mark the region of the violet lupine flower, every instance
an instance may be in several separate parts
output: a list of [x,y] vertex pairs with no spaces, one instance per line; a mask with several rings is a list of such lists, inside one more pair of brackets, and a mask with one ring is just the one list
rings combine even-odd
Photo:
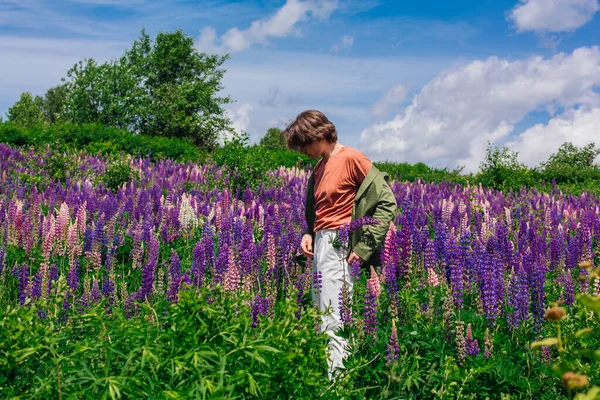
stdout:
[[462,308],[464,304],[463,294],[464,286],[464,260],[460,258],[460,253],[455,243],[451,243],[451,247],[450,252],[453,254],[451,258],[450,265],[450,283],[452,294],[453,299],[455,304],[457,308]]
[[405,211],[400,218],[401,226],[400,230],[397,233],[397,242],[399,250],[399,260],[397,272],[397,278],[407,278],[410,271],[410,266],[412,250],[412,246],[410,226],[410,216]]
[[399,249],[400,243],[400,233],[395,230],[395,225],[388,230],[388,234],[386,236],[385,247],[387,247],[384,262],[382,260],[382,265],[385,269],[385,283],[390,301],[395,303],[399,288],[398,288],[400,255]]
[[532,255],[525,258],[530,258],[530,275],[529,284],[531,299],[532,311],[534,319],[534,326],[536,331],[540,329],[544,319],[545,309],[545,294],[544,290],[545,276],[545,265],[539,262],[537,258]]
[[356,260],[350,264],[350,273],[353,277],[355,281],[358,281],[360,279],[361,269],[360,261]]
[[159,250],[160,243],[154,235],[151,235],[149,239],[149,246],[147,260],[142,273],[142,282],[139,294],[140,300],[141,300],[151,297],[155,277],[155,273],[158,262]]
[[269,300],[261,297],[257,295],[252,301],[251,316],[253,321],[251,327],[256,328],[259,322],[258,317],[260,315],[267,315],[269,306]]
[[71,302],[68,300],[73,297],[69,289],[65,293],[63,300],[62,309],[59,314],[58,321],[58,322],[63,324],[67,322],[66,321],[67,314],[71,307]]
[[349,286],[345,280],[341,288],[338,298],[339,309],[340,319],[344,326],[351,326],[353,321],[352,313],[351,294]]
[[486,328],[486,331],[484,339],[484,359],[489,359],[493,350],[493,341],[489,333],[489,328]]
[[477,340],[473,338],[471,326],[470,322],[467,326],[465,339],[466,349],[466,354],[472,356],[476,356],[480,351],[479,345]]
[[370,216],[366,216],[361,218],[354,220],[347,224],[339,228],[337,233],[337,237],[334,244],[334,247],[339,247],[348,246],[350,236],[355,230],[364,226],[375,225],[379,224],[379,221]]
[[19,284],[19,305],[23,306],[28,296],[28,291],[31,291],[30,286],[29,278],[30,270],[28,264],[24,264],[19,268],[15,268],[12,273],[18,278]]
[[171,253],[171,263],[169,271],[170,276],[169,283],[169,287],[167,290],[167,299],[171,302],[177,302],[178,300],[181,273],[180,266],[180,261],[179,257],[176,252],[172,248]]
[[517,266],[516,270],[509,287],[508,300],[509,305],[512,309],[508,316],[508,325],[514,329],[518,328],[519,324],[528,317],[529,307],[529,297],[528,282],[526,273],[523,268],[520,262]]
[[5,259],[6,251],[4,248],[0,248],[0,275],[2,272],[4,267],[4,263]]
[[575,285],[570,270],[565,270],[557,279],[557,283],[562,286],[563,290],[563,296],[561,296],[562,300],[564,301],[566,305],[570,306],[574,304],[575,300]]
[[79,285],[79,272],[80,260],[77,258],[73,260],[73,261],[67,275],[67,283],[70,289],[74,292],[76,291]]
[[400,351],[395,320],[392,320],[392,330],[389,341],[388,340],[386,355],[387,365],[392,364],[394,360],[398,359]]
[[377,300],[381,292],[381,285],[377,274],[371,265],[371,278],[368,279],[367,284],[367,290],[364,299],[364,328],[366,335],[372,337],[374,341],[377,328],[377,309],[378,307]]
[[426,241],[425,245],[424,258],[424,268],[425,270],[434,269],[436,265],[435,242],[433,239],[428,238]]
[[94,278],[93,281],[89,299],[90,303],[95,304],[97,304],[100,300],[102,296],[100,291],[98,282],[96,278]]
[[320,271],[316,271],[316,269],[313,273],[313,290],[315,293],[319,293],[322,288],[322,272]]
[[204,246],[202,242],[197,242],[193,252],[193,257],[191,270],[192,274],[192,279],[193,285],[198,286],[202,286],[205,271]]
[[217,257],[216,263],[215,274],[213,278],[214,283],[222,283],[226,272],[229,266],[229,248],[225,243],[219,250]]
[[40,298],[42,295],[42,273],[41,268],[35,275],[33,280],[31,297],[34,299]]
[[498,255],[489,253],[484,255],[482,262],[482,274],[480,279],[481,297],[486,317],[489,323],[494,323],[497,317],[498,312],[499,298],[497,295],[496,284],[496,279],[502,279],[502,275],[496,270],[494,260],[491,258],[497,258]]

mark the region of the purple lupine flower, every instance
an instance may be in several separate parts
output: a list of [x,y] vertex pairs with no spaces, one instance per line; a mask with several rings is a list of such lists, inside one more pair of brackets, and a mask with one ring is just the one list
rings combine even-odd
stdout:
[[488,360],[493,350],[493,341],[489,333],[489,328],[487,328],[486,331],[484,339],[484,359]]
[[32,287],[31,296],[34,299],[40,298],[42,295],[42,272],[40,269],[34,276]]
[[460,256],[460,252],[455,243],[452,242],[449,251],[452,255],[450,263],[450,284],[453,298],[455,304],[457,308],[462,308],[464,304],[463,294],[464,286],[464,260]]
[[93,281],[89,299],[90,303],[95,304],[97,304],[100,300],[102,296],[100,291],[98,282],[96,278],[94,278]]
[[377,328],[377,297],[372,291],[368,290],[364,297],[364,327],[365,333],[367,337],[372,337],[374,342]]
[[557,278],[557,282],[561,285],[563,289],[563,295],[561,297],[566,305],[570,306],[574,304],[575,300],[575,285],[570,270],[566,270]]
[[488,253],[483,256],[482,265],[482,274],[480,278],[481,298],[487,320],[493,324],[497,317],[498,313],[499,299],[503,297],[497,297],[496,282],[498,280],[502,280],[502,275],[497,269],[497,263],[496,263],[498,255]]
[[523,269],[522,265],[519,263],[516,270],[509,287],[508,301],[509,305],[512,309],[508,316],[508,325],[514,329],[518,328],[519,324],[527,318],[529,309],[529,297],[528,282],[526,273]]
[[180,283],[181,274],[180,265],[180,261],[179,257],[175,251],[171,248],[171,263],[169,271],[170,276],[169,283],[169,287],[167,290],[167,299],[171,302],[177,302],[178,298]]
[[47,292],[50,293],[51,291],[53,282],[57,281],[59,277],[59,270],[57,265],[56,264],[52,264],[49,269],[48,282]]
[[320,271],[316,271],[316,269],[313,273],[313,291],[315,291],[315,293],[319,293],[322,287],[322,272]]
[[70,289],[74,292],[76,291],[79,285],[79,271],[80,261],[77,257],[76,259],[74,259],[68,272],[67,279],[67,283]]
[[252,301],[251,318],[252,316],[252,328],[256,328],[259,322],[258,317],[260,315],[267,315],[268,311],[269,304],[269,300],[261,297],[258,294]]
[[473,338],[471,326],[470,322],[467,326],[465,340],[466,349],[465,350],[466,354],[472,356],[476,356],[480,351],[479,345],[477,340]]
[[392,320],[392,330],[389,341],[388,340],[386,355],[387,365],[392,364],[394,360],[399,358],[400,351],[395,320]]
[[152,293],[155,276],[155,273],[158,262],[159,253],[159,249],[160,243],[154,235],[151,235],[149,241],[149,246],[147,260],[142,273],[142,282],[139,294],[140,301],[150,297]]
[[29,277],[30,272],[28,264],[24,264],[19,268],[15,268],[12,273],[18,278],[19,284],[19,305],[23,306],[28,296],[28,291],[30,291],[29,284],[30,286]]
[[408,273],[409,275],[412,250],[412,246],[410,226],[410,221],[408,213],[404,212],[400,218],[401,227],[397,234],[397,243],[399,250],[399,258],[397,274],[397,279],[407,278]]
[[0,248],[0,275],[2,272],[4,267],[4,263],[5,259],[6,251],[4,248]]
[[350,264],[350,274],[353,276],[354,280],[358,281],[360,279],[361,269],[360,261],[356,260]]

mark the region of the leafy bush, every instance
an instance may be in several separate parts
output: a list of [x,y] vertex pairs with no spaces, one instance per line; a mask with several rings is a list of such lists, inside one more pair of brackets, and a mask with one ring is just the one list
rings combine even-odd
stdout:
[[30,128],[26,128],[10,123],[0,123],[0,142],[18,146],[37,145],[50,145],[55,149],[61,151],[69,150],[87,151],[93,154],[100,152],[107,154],[118,154],[122,152],[136,156],[144,157],[148,155],[154,160],[165,158],[181,161],[190,161],[203,162],[207,157],[206,153],[194,146],[191,141],[183,139],[173,139],[161,137],[155,137],[133,134],[127,131],[98,124],[76,124],[67,122],[58,124],[46,125],[37,125]]
[[[276,318],[259,318],[258,326],[254,328],[249,295],[231,296],[215,287],[197,292],[191,289],[182,291],[178,303],[142,304],[131,319],[115,309],[109,316],[107,304],[100,304],[83,314],[72,314],[65,323],[47,323],[54,315],[37,315],[38,304],[23,307],[6,305],[0,314],[0,392],[8,398],[23,397],[40,399],[49,398],[168,398],[231,399],[254,398],[282,399],[314,397],[316,392],[327,385],[325,358],[326,336],[314,332],[315,314],[309,309],[296,320],[297,302],[290,300],[279,304]],[[61,303],[48,308],[62,310]]]
[[239,188],[243,190],[247,187],[254,188],[262,184],[271,183],[268,172],[279,167],[295,167],[304,168],[315,163],[304,155],[286,150],[272,150],[260,145],[249,146],[249,137],[245,134],[233,136],[231,140],[226,141],[224,145],[214,151],[211,155],[212,160],[219,166],[226,167],[231,171],[230,183],[234,191]]

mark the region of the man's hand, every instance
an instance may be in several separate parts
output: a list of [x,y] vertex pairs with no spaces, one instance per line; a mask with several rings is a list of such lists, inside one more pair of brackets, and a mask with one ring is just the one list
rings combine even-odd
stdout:
[[352,264],[355,261],[359,261],[362,265],[363,261],[356,253],[352,251],[348,257],[347,259],[348,263],[348,264]]
[[301,241],[301,249],[303,253],[306,257],[313,257],[313,240],[311,235],[309,234],[304,234]]

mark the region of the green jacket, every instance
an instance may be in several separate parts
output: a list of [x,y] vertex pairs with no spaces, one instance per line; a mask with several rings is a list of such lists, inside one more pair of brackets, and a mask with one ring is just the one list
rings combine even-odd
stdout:
[[[354,201],[352,213],[352,221],[369,215],[380,222],[376,225],[369,225],[356,229],[350,237],[349,251],[354,251],[366,263],[363,265],[379,265],[379,253],[390,224],[396,215],[397,203],[388,182],[389,178],[388,174],[380,171],[373,165],[358,190]],[[314,171],[308,181],[306,193],[305,212],[307,227],[303,234],[311,234],[314,242],[314,224],[316,217],[314,195]]]

